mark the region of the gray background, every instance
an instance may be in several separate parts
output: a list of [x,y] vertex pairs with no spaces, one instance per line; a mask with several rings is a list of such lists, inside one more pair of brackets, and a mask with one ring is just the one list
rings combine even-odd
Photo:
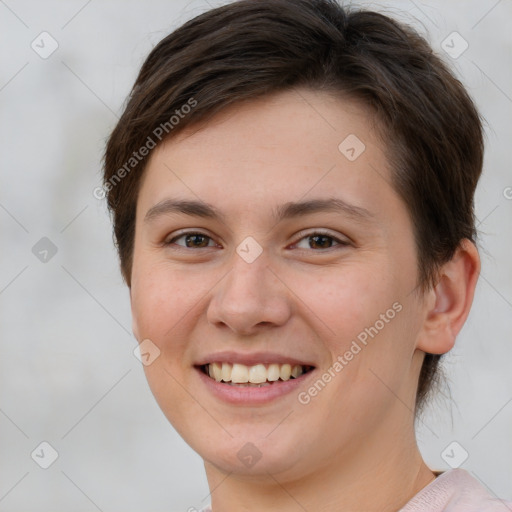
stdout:
[[[209,499],[202,461],[173,430],[153,400],[139,362],[132,353],[137,343],[132,335],[128,293],[120,278],[105,203],[94,198],[92,190],[100,184],[101,158],[106,138],[114,125],[141,64],[153,45],[184,21],[219,3],[203,1],[44,1],[0,0],[1,63],[0,68],[0,153],[2,177],[0,192],[1,257],[0,264],[0,511],[42,511],[176,511],[203,506]],[[486,121],[487,147],[484,172],[476,197],[483,265],[472,312],[445,364],[454,402],[440,395],[418,426],[418,440],[427,463],[437,469],[447,469],[445,447],[456,441],[447,453],[460,459],[466,450],[469,456],[462,465],[499,497],[512,500],[512,266],[510,145],[512,102],[511,32],[512,4],[509,0],[364,3],[415,25],[451,64],[476,101]],[[43,440],[49,442],[60,455],[48,469],[42,469],[30,456]],[[447,56],[440,44],[455,30],[470,44],[466,51],[456,59]],[[60,46],[45,60],[30,47],[42,31],[48,31]],[[42,261],[41,246],[32,247],[43,237],[49,238],[58,250]]]

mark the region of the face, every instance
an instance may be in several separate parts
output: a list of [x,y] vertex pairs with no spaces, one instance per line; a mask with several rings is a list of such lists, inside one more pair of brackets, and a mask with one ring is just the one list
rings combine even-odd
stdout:
[[133,327],[136,338],[159,355],[144,368],[150,387],[165,415],[188,444],[212,467],[242,475],[280,474],[283,480],[315,472],[372,451],[384,453],[413,427],[411,413],[404,403],[413,406],[422,353],[415,348],[425,313],[422,299],[415,291],[418,274],[412,224],[405,205],[391,185],[391,174],[382,143],[372,128],[372,116],[355,102],[305,90],[281,93],[229,108],[203,126],[190,128],[153,150],[138,196],[131,288]]

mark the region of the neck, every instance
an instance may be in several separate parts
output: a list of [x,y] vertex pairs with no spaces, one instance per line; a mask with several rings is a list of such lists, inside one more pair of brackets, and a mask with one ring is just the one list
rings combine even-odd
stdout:
[[[323,512],[335,510],[339,512],[396,512],[436,477],[424,462],[418,449],[413,429],[409,438],[397,434],[396,425],[393,433],[380,431],[371,437],[366,436],[363,442],[353,450],[353,454],[341,457],[336,453],[322,466],[298,478],[287,478],[283,475],[263,471],[256,477],[224,472],[206,461],[205,466],[209,486],[212,491],[211,498],[213,512],[257,512],[261,511],[300,512],[308,511]],[[393,443],[387,446],[382,444],[382,439],[392,439]]]

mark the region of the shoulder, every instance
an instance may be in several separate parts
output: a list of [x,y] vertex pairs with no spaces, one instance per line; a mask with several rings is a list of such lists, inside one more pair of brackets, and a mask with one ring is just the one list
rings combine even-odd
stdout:
[[399,512],[505,512],[512,509],[512,501],[502,500],[490,494],[484,486],[478,480],[465,470],[458,468],[441,473],[435,480],[424,488],[407,503]]

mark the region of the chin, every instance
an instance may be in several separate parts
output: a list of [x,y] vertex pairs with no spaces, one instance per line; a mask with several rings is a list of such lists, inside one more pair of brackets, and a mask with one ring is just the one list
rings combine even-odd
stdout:
[[[254,477],[260,475],[267,481],[269,475],[286,474],[300,470],[300,465],[307,457],[300,448],[303,439],[292,436],[284,430],[278,436],[275,431],[269,438],[269,430],[265,425],[260,428],[248,429],[239,424],[238,429],[226,427],[233,434],[232,438],[223,431],[222,437],[214,439],[208,439],[207,433],[195,430],[191,437],[184,435],[185,441],[202,457],[205,462],[211,464],[223,472]],[[197,429],[197,425],[190,427]]]
[[[289,451],[272,449],[271,451],[264,448],[258,451],[253,446],[246,444],[241,450],[234,446],[213,450],[209,447],[202,451],[199,447],[197,451],[204,461],[211,464],[226,474],[230,473],[242,476],[250,476],[252,481],[256,477],[260,476],[262,481],[268,481],[269,475],[282,475],[286,474],[290,476],[292,472],[297,473],[299,469],[295,455]],[[237,454],[241,452],[240,458]]]

